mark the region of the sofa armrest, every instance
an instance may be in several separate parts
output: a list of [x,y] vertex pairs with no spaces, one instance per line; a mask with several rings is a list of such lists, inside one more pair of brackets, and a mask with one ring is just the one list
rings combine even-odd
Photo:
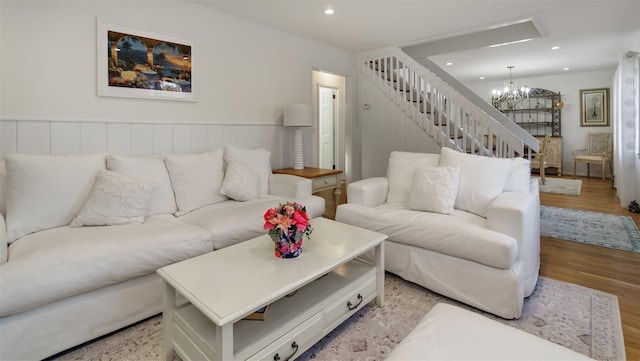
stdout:
[[534,259],[529,257],[539,258],[540,240],[540,203],[537,188],[529,192],[507,192],[503,193],[497,197],[490,203],[487,213],[487,228],[494,231],[506,234],[516,239],[518,243],[518,260],[526,262],[525,259]]
[[347,187],[347,197],[348,203],[353,203],[371,207],[376,207],[385,203],[388,191],[388,179],[385,177],[373,177],[351,183]]
[[0,213],[0,265],[8,261],[8,239],[4,214]]
[[297,176],[284,174],[269,174],[269,194],[272,195],[279,196],[287,198],[308,196],[312,195],[312,181],[309,179]]
[[539,200],[539,194],[540,180],[538,179],[533,179],[533,177],[530,181],[530,193],[531,193],[537,196]]

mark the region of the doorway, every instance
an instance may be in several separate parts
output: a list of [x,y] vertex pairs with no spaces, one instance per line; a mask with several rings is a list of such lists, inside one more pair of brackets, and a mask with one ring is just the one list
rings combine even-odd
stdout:
[[312,138],[313,163],[315,168],[343,170],[347,175],[346,162],[346,143],[347,129],[346,98],[346,77],[321,70],[314,70],[312,72],[312,97],[314,117],[314,130]]
[[318,113],[319,125],[319,167],[327,169],[336,169],[336,156],[338,152],[337,147],[338,142],[336,138],[337,120],[339,113],[337,99],[338,89],[320,86],[318,94],[319,114]]

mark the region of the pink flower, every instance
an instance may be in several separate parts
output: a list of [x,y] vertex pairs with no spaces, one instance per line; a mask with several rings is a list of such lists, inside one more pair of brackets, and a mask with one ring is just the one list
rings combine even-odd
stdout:
[[292,220],[288,217],[285,215],[278,215],[276,221],[276,227],[284,232],[292,225]]
[[265,230],[271,230],[275,228],[274,220],[277,216],[277,213],[274,209],[270,209],[265,212],[264,217],[265,222],[264,227]]
[[292,205],[287,205],[284,207],[284,211],[287,216],[292,217],[290,216],[294,213],[295,209]]
[[309,223],[306,213],[300,210],[296,210],[293,214],[293,220],[296,227],[298,231],[303,231],[308,227]]
[[263,216],[265,222],[263,228],[268,231],[268,233],[274,242],[277,242],[281,236],[292,235],[297,232],[301,232],[309,239],[310,235],[313,230],[310,224],[306,210],[302,204],[294,202],[287,202],[271,209],[268,209]]

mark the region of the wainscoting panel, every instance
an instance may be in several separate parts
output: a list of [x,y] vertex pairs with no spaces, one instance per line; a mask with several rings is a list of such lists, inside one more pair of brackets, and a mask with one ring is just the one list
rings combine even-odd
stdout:
[[17,126],[15,121],[8,121],[4,122],[0,122],[0,155],[15,152],[16,146],[16,136],[17,132],[16,128]]
[[51,123],[51,152],[55,154],[76,154],[80,153],[80,145],[77,139],[80,139],[80,124],[76,122],[71,122],[67,123]]
[[199,152],[217,149],[230,145],[247,148],[265,148],[271,152],[271,161],[273,169],[286,166],[291,160],[287,153],[293,142],[293,131],[290,137],[288,130],[279,125],[248,125],[137,123],[58,121],[0,120],[0,157],[13,152],[33,154],[80,154],[106,152],[123,155],[141,156],[153,154],[178,154]]
[[80,146],[80,152],[84,154],[102,152],[106,151],[108,149],[107,138],[107,123],[81,123],[80,128],[81,131],[79,140]]
[[190,146],[191,144],[190,152],[201,152],[209,150],[208,134],[207,130],[208,126],[204,125],[192,125],[190,131]]
[[173,125],[169,124],[154,124],[152,132],[153,142],[153,150],[150,154],[168,154],[173,153]]
[[51,152],[51,143],[50,139],[51,135],[51,122],[36,122],[28,121],[26,122],[21,122],[17,123],[16,145],[18,146],[17,152],[35,154],[45,154]]
[[392,151],[440,153],[440,146],[391,100],[368,79],[364,77],[358,77],[358,90],[360,104],[371,104],[371,109],[358,109],[358,119],[362,127],[362,177],[366,178],[386,175],[389,156]]
[[132,124],[128,123],[108,123],[107,126],[107,147],[106,151],[112,153],[126,155],[132,155],[132,139],[131,134]]
[[131,155],[136,156],[140,156],[145,155],[152,154],[153,150],[153,124],[131,124]]

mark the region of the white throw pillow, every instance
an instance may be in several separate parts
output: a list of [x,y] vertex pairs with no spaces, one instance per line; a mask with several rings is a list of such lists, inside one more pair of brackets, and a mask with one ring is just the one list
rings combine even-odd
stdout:
[[179,216],[201,207],[227,200],[227,197],[220,194],[220,190],[224,176],[223,150],[219,149],[214,151],[194,154],[166,155],[165,161],[172,184],[178,210],[175,214]]
[[9,243],[27,234],[51,228],[68,225],[77,214],[84,203],[95,182],[95,177],[99,170],[105,169],[105,154],[71,155],[58,156],[44,155],[11,154],[5,157],[7,176],[7,227]]
[[512,159],[512,163],[511,170],[508,177],[506,182],[504,192],[530,192],[530,182],[531,178],[530,165],[530,160],[518,157]]
[[247,167],[235,161],[231,161],[227,166],[225,176],[220,193],[232,199],[239,201],[247,201],[258,197],[258,188],[259,178],[256,173]]
[[264,148],[256,149],[247,149],[226,145],[224,153],[224,161],[227,166],[231,161],[235,161],[249,168],[257,174],[259,179],[258,192],[258,196],[269,194],[269,184],[268,186],[269,175],[272,174],[270,162],[270,152],[265,150]]
[[459,167],[421,167],[416,169],[414,174],[410,193],[409,208],[415,210],[447,214],[452,214],[454,211],[454,206],[458,190],[459,182]]
[[460,172],[459,188],[454,208],[476,214],[485,218],[488,206],[492,200],[504,191],[506,181],[512,166],[511,159],[487,157],[463,153],[445,147],[441,149],[440,166],[454,167],[459,166]]
[[409,196],[414,173],[417,167],[438,167],[439,159],[439,154],[423,153],[418,153],[394,151],[392,152],[388,163],[387,176],[389,184],[387,199],[387,203],[395,203],[399,202],[406,203],[409,201]]
[[122,174],[101,169],[96,177],[96,181],[90,194],[80,211],[70,224],[71,227],[92,226],[103,226],[129,224],[139,224],[144,222],[148,206],[153,193],[158,186],[147,182],[139,178],[132,177]]
[[177,208],[175,198],[166,166],[162,156],[136,157],[132,157],[116,155],[108,155],[107,160],[108,168],[114,172],[142,179],[151,183],[158,185],[150,201],[147,211],[147,216],[159,214],[172,214],[176,212]]

